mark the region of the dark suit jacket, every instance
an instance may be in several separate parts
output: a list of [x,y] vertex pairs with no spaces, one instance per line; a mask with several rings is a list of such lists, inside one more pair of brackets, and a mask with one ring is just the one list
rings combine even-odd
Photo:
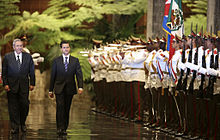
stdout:
[[55,58],[53,62],[51,74],[50,87],[49,91],[54,91],[55,94],[61,94],[64,90],[65,87],[65,92],[67,92],[67,94],[75,94],[77,93],[76,89],[75,76],[77,80],[78,88],[83,88],[83,76],[78,58],[77,58],[70,56],[69,59],[68,70],[66,73],[65,70],[63,56],[58,56],[60,57]]
[[8,85],[11,90],[11,92],[16,93],[18,92],[20,86],[20,91],[26,93],[30,92],[29,91],[29,84],[35,86],[35,79],[34,64],[33,60],[30,54],[23,52],[22,53],[22,62],[20,72],[18,69],[18,64],[16,60],[14,52],[13,52],[6,54],[3,60],[2,66],[2,70],[3,86]]

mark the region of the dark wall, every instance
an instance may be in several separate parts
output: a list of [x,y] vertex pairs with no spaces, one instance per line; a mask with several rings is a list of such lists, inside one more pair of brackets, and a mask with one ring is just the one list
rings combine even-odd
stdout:
[[48,6],[48,4],[49,0],[21,0],[19,5],[20,9],[21,12],[25,11],[23,10],[31,12],[32,13],[36,11],[40,12],[41,14]]
[[214,32],[215,33],[220,30],[220,0],[216,0],[215,9],[215,17],[214,21],[215,25]]

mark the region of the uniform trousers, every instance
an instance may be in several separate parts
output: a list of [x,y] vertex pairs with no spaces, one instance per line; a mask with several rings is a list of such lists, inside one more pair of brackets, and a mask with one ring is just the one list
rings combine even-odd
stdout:
[[152,108],[152,96],[150,92],[150,89],[149,88],[145,89],[145,93],[144,91],[142,98],[143,96],[143,105],[144,119],[145,123],[151,123],[153,117]]
[[133,98],[133,103],[134,115],[134,119],[138,121],[143,121],[143,101],[142,94],[144,94],[144,84],[145,84],[144,82],[134,81],[132,82],[133,88],[133,97],[130,98]]

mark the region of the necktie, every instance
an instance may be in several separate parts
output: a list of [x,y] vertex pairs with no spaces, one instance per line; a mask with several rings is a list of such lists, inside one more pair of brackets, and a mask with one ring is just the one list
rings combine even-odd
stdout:
[[17,57],[18,69],[20,72],[21,64],[20,59],[18,54]]
[[68,57],[65,57],[64,68],[65,66],[65,72],[67,72],[68,66],[68,62],[67,61]]

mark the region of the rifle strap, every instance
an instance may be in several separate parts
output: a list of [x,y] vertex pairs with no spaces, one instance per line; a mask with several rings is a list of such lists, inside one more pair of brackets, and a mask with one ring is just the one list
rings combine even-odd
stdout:
[[162,86],[162,90],[161,95],[164,96],[164,88]]
[[178,91],[176,89],[175,91],[175,96],[179,95],[178,94]]

